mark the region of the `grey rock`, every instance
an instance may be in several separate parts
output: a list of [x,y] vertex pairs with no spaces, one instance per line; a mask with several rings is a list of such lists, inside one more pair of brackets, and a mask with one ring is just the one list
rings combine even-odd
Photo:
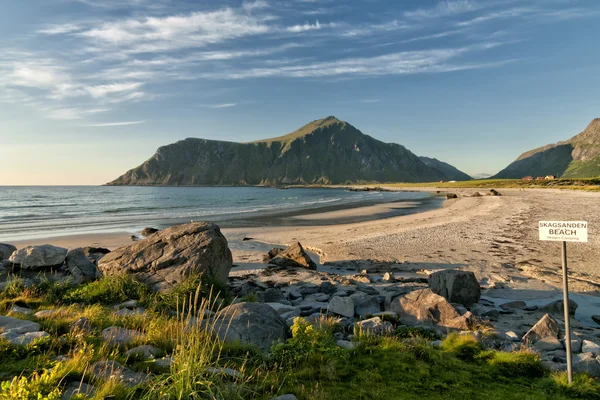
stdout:
[[595,378],[600,377],[600,364],[596,358],[592,353],[582,353],[574,356],[573,359],[573,371],[579,373],[586,373],[591,376]]
[[404,324],[413,326],[418,325],[432,325],[449,328],[468,330],[472,325],[472,314],[469,312],[462,317],[451,304],[443,297],[434,293],[429,289],[423,289],[414,291],[406,295],[393,300],[391,304],[391,311],[399,313],[401,320]]
[[312,294],[318,293],[320,288],[316,285],[311,283],[308,283],[303,285],[298,289],[299,293],[303,296],[306,296]]
[[0,243],[0,261],[8,260],[15,251],[17,251],[17,249],[14,245]]
[[68,252],[66,256],[66,262],[67,268],[74,279],[76,283],[83,283],[92,281],[100,277],[100,272],[97,267],[86,255],[82,248],[76,248]]
[[99,268],[105,276],[116,276],[130,274],[137,280],[148,285],[156,290],[167,291],[182,282],[191,275],[203,273],[206,277],[222,283],[227,283],[228,275],[232,265],[232,255],[225,238],[217,225],[210,223],[191,223],[184,225],[179,225],[168,228],[130,246],[120,248],[108,254],[99,261]]
[[441,340],[435,340],[430,343],[433,348],[440,348],[442,345],[443,341]]
[[286,394],[270,399],[273,400],[298,400],[296,396],[292,394]]
[[279,303],[287,301],[287,300],[285,296],[281,290],[277,288],[267,288],[263,293],[263,301],[266,303]]
[[26,315],[33,315],[33,310],[32,310],[28,308],[22,307],[15,305],[14,305],[10,308],[9,313],[16,313]]
[[521,341],[521,337],[516,333],[513,331],[509,331],[505,333],[508,340],[512,342],[519,342]]
[[357,327],[360,333],[364,335],[371,335],[375,336],[384,335],[392,332],[394,326],[389,322],[383,321],[378,317],[374,317],[369,319],[357,322]]
[[474,315],[479,317],[486,318],[493,321],[499,318],[500,314],[495,308],[487,306],[477,303],[470,305],[470,310]]
[[133,308],[137,308],[139,305],[140,304],[138,300],[128,300],[115,306],[116,309],[128,308],[133,309]]
[[20,268],[25,269],[25,270],[59,266],[64,263],[68,250],[63,248],[50,245],[42,245],[38,246],[30,246],[17,250],[10,256],[9,261],[20,266]]
[[221,368],[210,367],[206,368],[206,372],[213,375],[218,375],[231,378],[239,378],[243,375],[240,372],[230,368]]
[[353,317],[355,312],[355,305],[354,300],[350,297],[338,297],[336,296],[331,298],[328,305],[328,311],[336,314],[348,317]]
[[167,356],[165,357],[159,358],[154,360],[155,365],[159,367],[160,368],[169,369],[172,365],[174,361],[173,357],[171,356]]
[[600,315],[592,315],[592,320],[598,324],[600,324]]
[[301,312],[298,308],[297,310],[291,311],[285,313],[280,315],[281,318],[287,321],[287,320],[291,318],[292,320],[301,315]]
[[42,310],[38,311],[33,315],[37,318],[42,319],[52,318],[56,316],[56,315],[60,313],[60,309],[49,309],[47,310]]
[[291,312],[300,312],[300,308],[294,306],[290,306],[285,304],[273,302],[271,303],[272,302],[268,303],[265,303],[268,305],[276,311],[280,316]]
[[343,340],[337,340],[336,343],[338,346],[347,350],[352,350],[356,347],[354,343],[349,341]]
[[140,233],[142,236],[147,237],[160,231],[158,229],[150,227],[148,227],[143,229],[142,230]]
[[552,337],[548,337],[539,340],[534,343],[534,348],[539,351],[545,352],[557,350],[563,350],[564,348],[562,343],[556,338]]
[[30,344],[39,339],[51,336],[47,332],[43,331],[37,331],[35,332],[17,333],[11,332],[13,333],[4,333],[0,334],[0,338],[4,339],[10,342],[11,344],[25,346]]
[[525,302],[523,301],[512,301],[500,305],[500,308],[504,310],[513,310],[517,309],[520,310],[524,310],[527,306]]
[[141,372],[136,372],[128,369],[116,361],[110,360],[108,361],[98,361],[91,365],[91,374],[97,379],[109,380],[114,379],[129,387],[138,385],[149,380],[149,375]]
[[81,317],[76,320],[70,324],[69,329],[70,333],[88,333],[92,331],[93,329],[91,322],[85,317]]
[[273,343],[286,341],[288,328],[285,322],[271,306],[259,303],[238,303],[224,308],[220,313],[221,323],[217,327],[217,332],[221,339],[228,342],[238,342],[255,345],[267,351]]
[[144,335],[141,332],[134,330],[113,326],[107,328],[102,331],[101,336],[109,343],[115,345],[119,345],[126,344],[130,343]]
[[362,292],[357,292],[349,297],[354,300],[354,306],[355,304],[354,313],[361,317],[366,317],[366,316],[381,312],[381,306],[379,301],[376,296],[368,295]]
[[549,314],[545,314],[528,332],[524,335],[523,340],[526,344],[533,344],[538,341],[545,338],[558,338],[560,333],[560,329],[558,324]]
[[582,353],[590,353],[596,356],[600,355],[600,346],[597,344],[591,341],[585,340],[583,340],[581,350]]
[[263,262],[267,263],[275,257],[280,253],[286,249],[282,248],[272,248],[263,258]]
[[434,273],[429,276],[429,288],[435,293],[446,298],[449,302],[462,304],[467,307],[475,303],[479,302],[481,295],[481,288],[473,272],[457,270],[442,270]]
[[128,356],[135,356],[140,357],[144,359],[154,359],[157,355],[161,353],[161,350],[153,346],[149,345],[143,345],[132,348],[125,353]]
[[30,332],[36,332],[40,330],[40,325],[34,322],[11,317],[5,316],[0,316],[0,333],[7,333],[22,334]]
[[[558,300],[550,303],[546,305],[539,307],[539,311],[551,314],[562,316],[564,315],[564,300]],[[576,312],[578,305],[574,300],[569,299],[569,314],[573,316]]]
[[64,391],[62,396],[62,400],[69,400],[76,395],[83,395],[89,398],[93,397],[96,391],[96,389],[92,386],[83,382],[72,382],[67,385]]
[[274,258],[269,261],[270,264],[276,265],[284,267],[300,267],[314,270],[318,269],[316,265],[305,251],[301,244],[297,242],[288,247],[284,250],[277,254]]
[[141,316],[146,314],[146,309],[141,307],[133,309],[125,308],[119,310],[115,312],[116,315],[124,317],[133,316]]
[[337,290],[337,288],[335,285],[328,281],[325,281],[320,284],[320,292],[326,294],[330,295],[334,294]]

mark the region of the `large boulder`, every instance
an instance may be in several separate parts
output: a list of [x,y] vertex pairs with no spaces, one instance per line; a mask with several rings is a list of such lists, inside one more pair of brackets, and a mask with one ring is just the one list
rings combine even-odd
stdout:
[[300,267],[307,268],[313,270],[317,269],[316,265],[305,251],[301,244],[297,242],[284,250],[275,255],[275,257],[268,261],[270,265],[271,264],[284,267]]
[[32,343],[36,340],[49,336],[48,332],[40,331],[40,325],[34,322],[6,316],[0,316],[0,338],[8,341],[14,345],[22,345],[24,346]]
[[560,328],[556,320],[549,315],[550,314],[546,314],[524,335],[523,340],[525,343],[530,345],[535,343],[540,340],[548,338],[559,338]]
[[396,312],[400,317],[403,324],[412,326],[421,325],[425,325],[466,330],[471,329],[473,315],[469,312],[462,315],[443,297],[435,293],[429,289],[423,289],[414,291],[396,299],[391,304],[391,311]]
[[287,327],[286,323],[273,308],[269,305],[261,303],[237,303],[225,308],[219,313],[220,323],[217,323],[218,334],[221,339],[227,342],[239,342],[243,344],[250,344],[255,345],[264,350],[269,350],[272,344],[285,341],[287,337]]
[[20,266],[23,269],[35,269],[49,267],[61,266],[64,262],[68,251],[67,249],[50,245],[41,245],[37,246],[29,246],[16,251],[10,256],[9,261]]
[[449,302],[462,304],[467,307],[479,302],[481,295],[481,291],[480,286],[473,272],[457,270],[444,270],[433,273],[429,277],[429,287],[433,292],[446,298]]
[[8,260],[13,253],[18,249],[13,245],[0,243],[0,261]]
[[156,233],[147,238],[127,247],[120,248],[108,254],[99,260],[98,267],[105,276],[116,276],[130,274],[137,280],[150,286],[155,290],[162,291],[169,290],[183,281],[191,275],[201,273],[215,281],[226,283],[232,264],[232,255],[225,238],[217,225],[203,222],[175,226]]
[[99,277],[100,273],[97,267],[86,255],[84,249],[80,248],[72,249],[67,253],[66,260],[67,269],[77,283],[83,283],[92,281]]
[[[564,316],[564,300],[557,300],[550,303],[540,307],[539,310],[546,313]],[[574,316],[579,305],[573,300],[569,299],[569,314]]]

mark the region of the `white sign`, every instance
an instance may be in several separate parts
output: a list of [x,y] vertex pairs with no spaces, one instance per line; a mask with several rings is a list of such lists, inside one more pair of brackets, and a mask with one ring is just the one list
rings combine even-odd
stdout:
[[584,221],[539,221],[539,238],[543,241],[556,241],[579,242],[588,242],[588,230],[587,232],[588,224]]

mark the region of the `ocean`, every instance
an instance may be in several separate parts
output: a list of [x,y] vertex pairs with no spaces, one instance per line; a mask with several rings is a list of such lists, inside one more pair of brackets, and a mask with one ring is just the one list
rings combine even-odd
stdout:
[[212,221],[224,226],[242,226],[279,223],[292,224],[285,216],[391,202],[404,202],[409,205],[398,212],[403,214],[421,211],[423,204],[433,208],[441,205],[441,201],[430,194],[419,192],[353,192],[342,189],[314,188],[295,188],[285,189],[250,187],[115,187],[93,186],[69,187],[0,187],[0,241],[16,241],[77,234],[121,232],[137,232],[147,226],[162,228],[179,223],[194,221]]

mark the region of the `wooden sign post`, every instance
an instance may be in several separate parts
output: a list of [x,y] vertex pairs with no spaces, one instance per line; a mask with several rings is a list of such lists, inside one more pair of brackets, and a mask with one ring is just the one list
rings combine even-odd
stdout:
[[564,314],[565,326],[565,344],[567,356],[567,364],[568,382],[572,384],[572,359],[571,338],[570,325],[569,302],[568,279],[567,251],[566,242],[578,242],[582,243],[588,241],[587,229],[588,225],[586,221],[539,221],[539,239],[543,241],[562,241],[562,253],[563,291]]

